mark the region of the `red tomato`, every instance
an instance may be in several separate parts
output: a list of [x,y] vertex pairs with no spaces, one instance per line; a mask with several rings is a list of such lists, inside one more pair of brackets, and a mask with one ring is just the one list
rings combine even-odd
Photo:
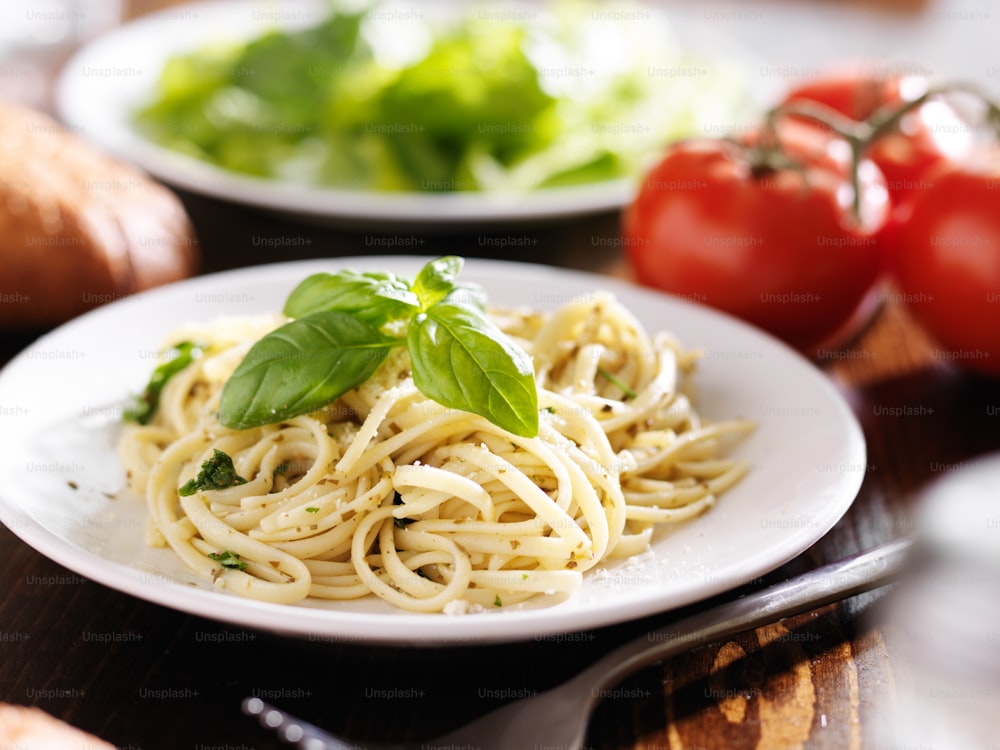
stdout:
[[929,175],[930,186],[914,201],[912,216],[899,232],[900,250],[893,260],[893,271],[905,302],[918,320],[942,348],[939,355],[969,369],[1000,376],[1000,200],[1000,154],[992,158],[984,157],[985,166],[951,165]]
[[[920,180],[927,170],[968,149],[969,133],[948,105],[938,100],[931,100],[903,118],[898,129],[888,133],[872,144],[867,156],[882,170],[891,193],[906,194],[920,188]],[[897,107],[914,100],[926,93],[929,83],[925,77],[918,75],[901,75],[862,64],[854,64],[816,77],[799,85],[787,94],[784,102],[809,101],[820,103],[856,121],[867,120],[883,107]]]
[[785,101],[811,101],[820,103],[856,121],[866,120],[885,104],[895,104],[914,97],[901,94],[901,76],[890,74],[858,61],[843,64],[797,84],[786,96]]
[[[887,255],[896,252],[898,231],[911,215],[913,199],[928,185],[927,175],[930,171],[969,153],[974,139],[969,128],[945,101],[932,99],[903,117],[897,130],[890,131],[871,144],[866,154],[884,174],[892,201],[892,213],[880,233],[879,241]],[[796,87],[786,95],[785,103],[810,101],[822,104],[856,121],[867,120],[883,107],[898,107],[918,98],[927,91],[929,84],[926,76],[894,72],[876,64],[852,63],[828,71]]]
[[825,343],[854,316],[879,275],[881,265],[873,233],[884,222],[887,209],[884,183],[877,169],[868,163],[862,167],[861,223],[853,221],[850,187],[841,169],[823,159],[806,161],[804,169],[758,169],[751,163],[746,150],[720,139],[676,143],[646,177],[637,196],[623,214],[623,241],[639,282],[722,309],[772,332],[807,352]]

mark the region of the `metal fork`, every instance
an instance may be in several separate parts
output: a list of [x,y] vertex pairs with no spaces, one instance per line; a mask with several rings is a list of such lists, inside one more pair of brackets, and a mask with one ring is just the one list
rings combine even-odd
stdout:
[[698,613],[620,645],[571,679],[543,693],[510,703],[441,737],[407,745],[363,744],[336,737],[313,725],[300,720],[256,698],[245,698],[242,709],[284,740],[304,750],[433,750],[437,748],[471,747],[480,750],[503,750],[530,747],[556,747],[566,750],[579,750],[583,746],[590,714],[608,690],[630,674],[643,667],[706,644],[868,591],[898,579],[913,540],[899,539]]

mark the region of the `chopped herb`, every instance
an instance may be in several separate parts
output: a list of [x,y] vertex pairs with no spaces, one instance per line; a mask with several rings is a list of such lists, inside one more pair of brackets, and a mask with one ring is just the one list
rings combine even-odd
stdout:
[[320,509],[317,507],[310,506],[305,508],[306,512],[311,513],[317,513]]
[[494,606],[498,607],[502,607],[503,605],[502,601],[499,595],[497,595],[494,601]]
[[248,564],[242,560],[239,555],[228,550],[218,553],[209,553],[208,557],[220,563],[223,568],[242,570],[246,570]]
[[223,489],[241,484],[245,484],[247,480],[237,474],[231,457],[223,451],[215,449],[212,457],[204,461],[197,476],[180,487],[178,493],[182,496],[190,496],[199,491]]
[[620,389],[624,393],[627,398],[635,398],[638,394],[614,375],[602,368],[597,368],[598,373],[612,384]]
[[401,529],[414,522],[415,519],[407,518],[394,518],[394,523],[395,527]]
[[135,397],[134,404],[123,412],[123,420],[145,425],[151,421],[158,407],[161,393],[167,382],[175,375],[184,369],[204,353],[206,346],[190,342],[181,342],[172,347],[169,353],[169,358],[154,370],[142,394]]

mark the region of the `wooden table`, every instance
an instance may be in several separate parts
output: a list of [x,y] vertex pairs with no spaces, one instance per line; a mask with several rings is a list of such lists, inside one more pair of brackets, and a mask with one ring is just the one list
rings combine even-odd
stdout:
[[[541,690],[564,679],[618,643],[675,617],[676,613],[555,639],[496,646],[445,648],[397,648],[292,639],[215,623],[133,599],[59,567],[0,527],[0,548],[6,574],[0,605],[0,700],[37,706],[126,748],[272,748],[279,743],[239,713],[241,698],[255,694],[355,740],[427,738],[505,701],[505,696]],[[817,750],[876,747],[869,738],[891,707],[897,680],[905,679],[893,652],[893,630],[878,617],[882,594],[872,593],[696,650],[633,675],[595,713],[587,743],[594,747],[686,750],[803,747]],[[864,429],[869,445],[868,469],[858,500],[840,523],[807,553],[765,578],[765,584],[863,549],[907,531],[909,503],[923,484],[978,454],[1000,448],[995,407],[1000,401],[1000,383],[957,372],[937,357],[891,296],[873,324],[853,347],[819,364],[848,397]],[[613,274],[625,273],[616,242],[617,216],[605,215],[545,228],[519,228],[488,234],[365,233],[298,224],[212,200],[183,195],[200,236],[205,272],[298,257],[370,254],[394,237],[418,254],[488,255],[502,237],[527,239],[526,245],[496,254],[505,258],[562,265]],[[29,342],[9,337],[0,341],[3,362]]]
[[[0,525],[0,551],[6,572],[0,600],[0,700],[37,706],[125,748],[275,749],[280,744],[239,712],[240,699],[248,695],[262,696],[316,723],[358,740],[426,740],[505,701],[505,696],[542,690],[568,677],[618,643],[679,616],[675,613],[566,637],[499,646],[448,648],[397,648],[285,638],[184,615],[113,591],[50,562]],[[895,630],[882,616],[883,592],[869,594],[693,651],[635,674],[595,711],[588,738],[589,747],[664,750],[805,748],[824,750],[891,747],[875,739],[907,674],[895,647]],[[869,449],[868,468],[859,497],[842,521],[809,551],[764,579],[764,585],[895,537],[909,529],[908,511],[921,487],[976,455],[1000,449],[997,421],[1000,383],[961,373],[938,356],[890,295],[872,326],[851,347],[818,364],[844,392],[863,426]],[[490,233],[437,234],[349,231],[300,224],[201,197],[182,195],[200,236],[205,272],[295,258],[402,252],[500,257],[621,275],[626,271],[617,241],[617,215],[604,215],[547,227],[521,227]],[[26,337],[0,337],[0,365],[31,341]],[[131,0],[130,14],[165,3],[160,0]],[[939,59],[970,61],[931,50]]]

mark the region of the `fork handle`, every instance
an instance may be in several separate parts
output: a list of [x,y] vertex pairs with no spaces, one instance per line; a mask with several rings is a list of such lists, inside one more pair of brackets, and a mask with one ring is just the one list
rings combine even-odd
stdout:
[[607,654],[571,680],[585,695],[590,707],[597,702],[603,689],[615,684],[640,668],[723,638],[798,614],[880,587],[897,579],[903,571],[912,540],[903,537],[837,562],[832,563],[670,624],[624,644]]

